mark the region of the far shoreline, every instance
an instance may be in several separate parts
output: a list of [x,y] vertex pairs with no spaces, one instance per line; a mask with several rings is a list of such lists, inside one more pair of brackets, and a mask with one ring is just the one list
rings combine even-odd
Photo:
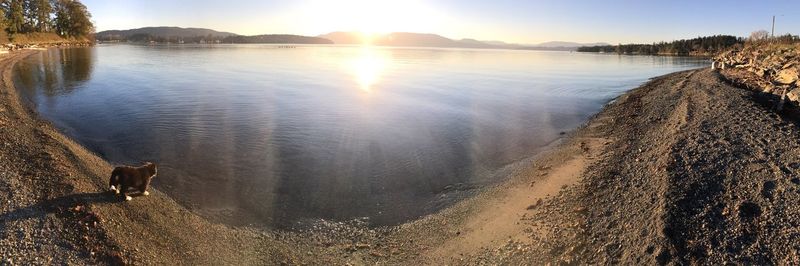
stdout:
[[502,48],[485,48],[463,47],[447,47],[425,46],[391,46],[369,45],[347,44],[315,44],[293,43],[207,43],[203,44],[199,43],[159,43],[123,42],[98,42],[97,45],[126,45],[148,47],[210,47],[217,46],[221,47],[241,45],[246,46],[267,46],[285,49],[290,49],[306,47],[358,48],[391,49],[430,50],[453,50],[476,51],[495,51],[518,52],[548,52],[570,54],[584,54],[610,56],[660,57],[693,58],[707,59],[711,60],[714,56],[713,54],[693,55],[669,54],[624,54],[596,52],[582,52],[572,49],[568,50],[554,49],[524,49]]

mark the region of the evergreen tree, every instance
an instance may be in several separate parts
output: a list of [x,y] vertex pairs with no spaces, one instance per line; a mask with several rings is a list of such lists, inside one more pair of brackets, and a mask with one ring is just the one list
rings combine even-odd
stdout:
[[68,5],[68,0],[55,0],[53,5],[55,12],[55,17],[53,22],[53,26],[57,34],[65,37],[68,33],[68,29],[70,24],[69,19],[69,12],[67,11]]
[[34,12],[33,11],[36,23],[35,26],[36,31],[43,32],[49,32],[51,29],[51,16],[52,8],[51,4],[49,0],[32,0],[34,4],[32,5]]
[[734,45],[743,43],[744,39],[733,36],[720,35],[714,36],[693,38],[695,39],[673,41],[669,43],[663,42],[648,44],[621,44],[614,46],[604,46],[582,47],[577,49],[581,52],[600,52],[624,54],[630,54],[653,55],[659,54],[666,55],[705,55],[718,53]]
[[7,21],[7,30],[11,33],[23,33],[25,30],[25,17],[24,0],[11,0],[8,4]]

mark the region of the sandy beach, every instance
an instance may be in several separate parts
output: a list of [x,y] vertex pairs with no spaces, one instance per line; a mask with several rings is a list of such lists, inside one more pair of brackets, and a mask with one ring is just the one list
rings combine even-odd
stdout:
[[779,116],[760,94],[725,84],[716,72],[709,69],[686,71],[658,77],[614,100],[584,126],[566,134],[562,142],[515,171],[508,180],[444,210],[398,226],[370,228],[360,221],[337,222],[317,221],[286,230],[227,226],[210,222],[184,208],[159,190],[125,203],[106,191],[111,165],[67,137],[20,102],[12,80],[13,63],[40,51],[22,50],[0,56],[0,198],[0,257],[10,264],[223,264],[246,265],[305,264],[309,265],[430,264],[640,264],[694,263],[791,264],[800,262],[795,244],[800,236],[800,182],[795,175],[799,168],[800,143],[796,118]]

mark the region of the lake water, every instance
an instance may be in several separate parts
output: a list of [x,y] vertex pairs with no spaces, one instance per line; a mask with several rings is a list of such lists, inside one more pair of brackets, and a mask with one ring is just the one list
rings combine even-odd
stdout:
[[159,163],[159,174],[153,184],[193,210],[218,222],[282,226],[307,218],[346,219],[365,217],[374,225],[395,224],[435,211],[471,194],[477,188],[503,180],[514,164],[530,158],[560,137],[559,133],[577,128],[613,98],[655,76],[708,64],[702,59],[674,57],[629,56],[556,52],[493,50],[301,46],[290,48],[268,45],[161,46],[103,45],[90,48],[50,49],[27,59],[17,65],[15,81],[22,95],[44,117],[85,146],[113,163],[134,164],[144,160]]

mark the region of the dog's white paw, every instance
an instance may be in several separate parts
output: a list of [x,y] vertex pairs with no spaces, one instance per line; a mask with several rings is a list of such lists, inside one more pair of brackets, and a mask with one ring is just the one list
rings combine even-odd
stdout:
[[116,190],[116,187],[112,185],[111,185],[109,190]]
[[131,196],[127,196],[126,194],[125,199],[125,201],[129,201],[133,199],[132,198]]
[[144,191],[142,194],[145,196],[148,196],[150,193],[148,191]]

